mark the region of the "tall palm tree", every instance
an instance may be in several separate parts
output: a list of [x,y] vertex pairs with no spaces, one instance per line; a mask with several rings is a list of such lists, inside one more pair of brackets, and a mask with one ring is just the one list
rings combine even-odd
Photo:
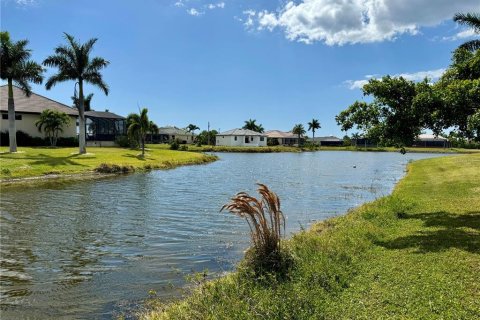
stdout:
[[[93,97],[93,95],[95,94],[91,93],[84,97],[84,111],[91,111],[91,101]],[[75,96],[72,96],[71,98],[73,102],[73,107],[77,109],[79,108],[79,98]]]
[[29,40],[21,40],[17,42],[12,42],[8,32],[0,32],[0,60],[1,64],[0,71],[0,79],[7,80],[8,86],[8,112],[9,134],[9,148],[10,152],[17,152],[15,113],[15,106],[13,94],[13,84],[17,85],[28,98],[31,94],[31,87],[29,81],[40,85],[43,80],[42,74],[44,70],[39,64],[29,59],[31,55],[31,50],[26,48]]
[[312,119],[312,121],[308,123],[309,128],[307,129],[310,131],[312,131],[312,136],[313,144],[315,144],[315,139],[314,141],[315,135],[315,130],[319,129],[321,128],[320,121],[319,123],[318,119]]
[[264,131],[263,125],[259,124],[257,126],[255,118],[254,120],[250,119],[243,122],[245,122],[245,125],[241,128],[251,130],[256,132],[263,133]]
[[143,107],[139,114],[133,114],[129,115],[130,117],[130,125],[128,126],[127,133],[131,138],[139,137],[141,145],[142,151],[142,158],[145,154],[145,142],[147,133],[150,131],[150,122],[148,118],[148,109]]
[[[453,20],[459,24],[466,25],[473,29],[476,34],[480,34],[480,13],[468,13],[464,14],[462,13],[458,13],[454,15]],[[480,40],[476,39],[475,40],[467,41],[458,48],[463,48],[470,51],[474,51],[480,49]]]
[[83,88],[85,83],[89,83],[100,88],[108,96],[109,89],[108,85],[103,81],[100,71],[104,68],[108,66],[109,62],[100,57],[91,58],[90,55],[94,45],[98,39],[94,38],[89,40],[83,44],[79,43],[74,37],[64,32],[67,45],[62,45],[55,48],[55,54],[46,58],[43,63],[46,66],[58,68],[58,73],[50,77],[46,84],[46,89],[49,90],[58,83],[70,80],[77,81],[79,90],[79,101],[78,105],[79,119],[79,153],[82,154],[86,153],[86,141],[84,97]]
[[301,124],[297,124],[293,127],[292,132],[293,134],[297,134],[298,136],[298,147],[302,146],[301,145],[301,136],[305,134],[306,132],[303,125]]
[[195,136],[194,132],[195,130],[199,130],[200,129],[197,125],[193,124],[189,124],[186,128],[187,131],[191,133],[192,133],[192,144],[194,141],[194,134]]

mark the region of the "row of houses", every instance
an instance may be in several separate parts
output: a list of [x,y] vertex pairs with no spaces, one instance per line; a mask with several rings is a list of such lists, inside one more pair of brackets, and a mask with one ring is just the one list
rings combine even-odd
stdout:
[[[35,124],[43,110],[49,109],[66,113],[70,118],[70,122],[58,136],[63,137],[76,137],[78,133],[78,111],[74,108],[32,92],[31,97],[26,97],[22,90],[14,86],[13,91],[15,106],[16,130],[25,132],[33,137],[43,137],[43,133],[38,130]],[[261,133],[245,129],[233,129],[216,135],[216,145],[223,146],[237,146],[254,147],[272,145],[296,146],[309,138],[301,136],[299,141],[298,135],[278,130],[272,130]],[[118,137],[126,135],[127,131],[126,124],[126,118],[117,114],[106,111],[85,111],[86,125],[86,134],[87,146],[113,146]],[[183,129],[173,126],[159,127],[158,133],[149,136],[149,141],[156,143],[166,143],[176,140],[186,144],[191,144],[195,142],[195,135]],[[0,132],[8,131],[8,86],[3,84],[0,88],[0,109],[1,117]],[[448,140],[442,137],[422,133],[417,140],[414,146],[425,147],[448,147]],[[343,146],[343,139],[333,136],[324,136],[308,140],[323,146]],[[355,141],[357,146],[372,146],[367,139],[359,139]]]
[[[15,110],[16,130],[21,131],[33,137],[43,137],[44,133],[40,132],[35,124],[43,111],[48,109],[66,113],[71,118],[69,122],[58,135],[63,138],[76,137],[78,134],[78,112],[75,108],[35,93],[33,93],[28,98],[19,87],[13,86],[13,93],[15,104]],[[85,111],[86,125],[86,134],[87,146],[113,146],[117,137],[126,135],[127,131],[126,124],[126,118],[120,115],[105,110],[105,111]],[[172,126],[160,127],[158,133],[152,136],[153,141],[158,143],[169,142],[177,139],[183,143],[194,143],[194,135],[185,130]],[[4,132],[8,131],[8,86],[3,84],[0,88],[0,112],[1,116],[0,127],[0,131]]]

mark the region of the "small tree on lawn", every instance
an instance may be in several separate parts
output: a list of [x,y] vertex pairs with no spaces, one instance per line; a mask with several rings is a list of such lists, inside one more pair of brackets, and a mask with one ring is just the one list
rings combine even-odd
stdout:
[[69,125],[70,121],[69,117],[66,113],[57,111],[56,110],[46,109],[40,115],[40,119],[35,122],[36,126],[41,133],[43,131],[49,140],[51,146],[55,147],[57,143],[59,133],[63,132],[63,128]]

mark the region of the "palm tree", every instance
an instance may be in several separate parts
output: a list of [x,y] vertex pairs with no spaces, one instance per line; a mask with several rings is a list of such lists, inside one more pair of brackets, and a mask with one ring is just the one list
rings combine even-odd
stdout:
[[[315,145],[315,139],[314,141],[315,135],[315,130],[319,129],[321,128],[320,121],[319,123],[318,119],[312,119],[312,121],[308,123],[309,128],[307,129],[310,131],[312,131],[312,135],[313,145]],[[321,146],[321,141],[320,144]]]
[[[91,101],[93,97],[93,95],[95,94],[91,93],[90,94],[84,97],[84,111],[91,111]],[[73,107],[77,109],[79,108],[79,98],[75,96],[72,96],[71,98],[73,102]]]
[[36,122],[35,124],[40,132],[42,132],[42,129],[49,139],[51,146],[56,146],[59,132],[63,132],[63,127],[69,124],[70,118],[66,113],[57,111],[56,110],[46,109],[40,114],[40,118]]
[[254,120],[250,119],[245,121],[245,125],[241,128],[251,130],[256,132],[263,133],[264,131],[263,125],[259,124],[257,126],[255,118]]
[[152,121],[150,121],[149,124],[149,129],[151,136],[151,143],[153,143],[153,138],[154,134],[158,134],[159,132],[159,127]]
[[79,90],[79,101],[78,105],[79,119],[79,153],[82,154],[86,153],[86,141],[84,97],[83,88],[85,83],[89,83],[100,88],[108,96],[109,89],[108,85],[103,81],[100,70],[108,66],[109,62],[100,57],[91,58],[90,55],[94,45],[98,39],[94,38],[89,40],[83,44],[76,41],[74,37],[64,32],[67,42],[67,46],[59,46],[55,48],[55,54],[46,58],[43,63],[46,66],[59,68],[58,73],[50,77],[46,84],[46,89],[49,90],[58,83],[70,80],[77,81]]
[[297,134],[298,136],[298,147],[300,147],[301,143],[301,136],[305,134],[306,132],[303,125],[301,124],[297,124],[293,127],[292,132],[293,134]]
[[8,112],[9,134],[9,148],[10,152],[17,152],[15,113],[15,106],[13,94],[13,84],[17,85],[28,98],[31,94],[31,87],[29,81],[40,85],[43,80],[42,74],[44,70],[39,64],[29,59],[31,55],[31,50],[26,48],[29,40],[21,40],[17,42],[12,42],[8,32],[0,32],[0,60],[1,64],[0,71],[0,79],[7,80],[8,86]]
[[194,141],[194,132],[195,130],[199,130],[200,128],[197,126],[193,124],[189,124],[186,128],[187,131],[191,133],[192,133],[192,144]]
[[[473,29],[474,32],[478,34],[480,33],[480,13],[468,13],[464,14],[462,13],[458,13],[454,15],[453,20],[459,24],[466,25]],[[474,51],[480,49],[480,40],[476,39],[474,40],[468,41],[463,44],[459,47],[473,52]]]
[[133,114],[129,115],[130,117],[130,125],[128,126],[127,133],[131,138],[139,137],[141,145],[142,151],[142,158],[145,154],[145,143],[147,132],[151,131],[150,122],[147,114],[149,109],[143,108],[139,114]]

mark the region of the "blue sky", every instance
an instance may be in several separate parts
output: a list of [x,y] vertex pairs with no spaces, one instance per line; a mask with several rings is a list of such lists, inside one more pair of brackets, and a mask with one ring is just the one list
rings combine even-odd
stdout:
[[[110,85],[110,94],[106,96],[95,88],[87,85],[86,93],[94,92],[93,107],[97,110],[108,110],[123,115],[138,111],[137,105],[149,108],[150,118],[158,124],[184,127],[193,122],[203,130],[211,122],[211,128],[223,131],[242,126],[246,119],[255,119],[267,129],[290,130],[296,122],[305,124],[313,118],[319,119],[323,127],[315,135],[343,135],[333,117],[358,99],[363,99],[359,86],[369,77],[389,74],[418,79],[426,75],[436,79],[449,64],[452,50],[473,35],[450,20],[455,12],[480,11],[480,2],[468,0],[348,0],[258,1],[250,0],[214,1],[192,0],[93,1],[33,0],[1,0],[1,29],[9,32],[14,40],[29,39],[33,59],[40,62],[53,52],[53,47],[64,43],[63,32],[68,32],[83,42],[95,36],[99,39],[92,54],[104,57],[111,63],[104,73],[104,80]],[[74,82],[59,84],[48,92],[43,86],[32,86],[35,92],[70,105]],[[46,71],[46,78],[55,70]]]

